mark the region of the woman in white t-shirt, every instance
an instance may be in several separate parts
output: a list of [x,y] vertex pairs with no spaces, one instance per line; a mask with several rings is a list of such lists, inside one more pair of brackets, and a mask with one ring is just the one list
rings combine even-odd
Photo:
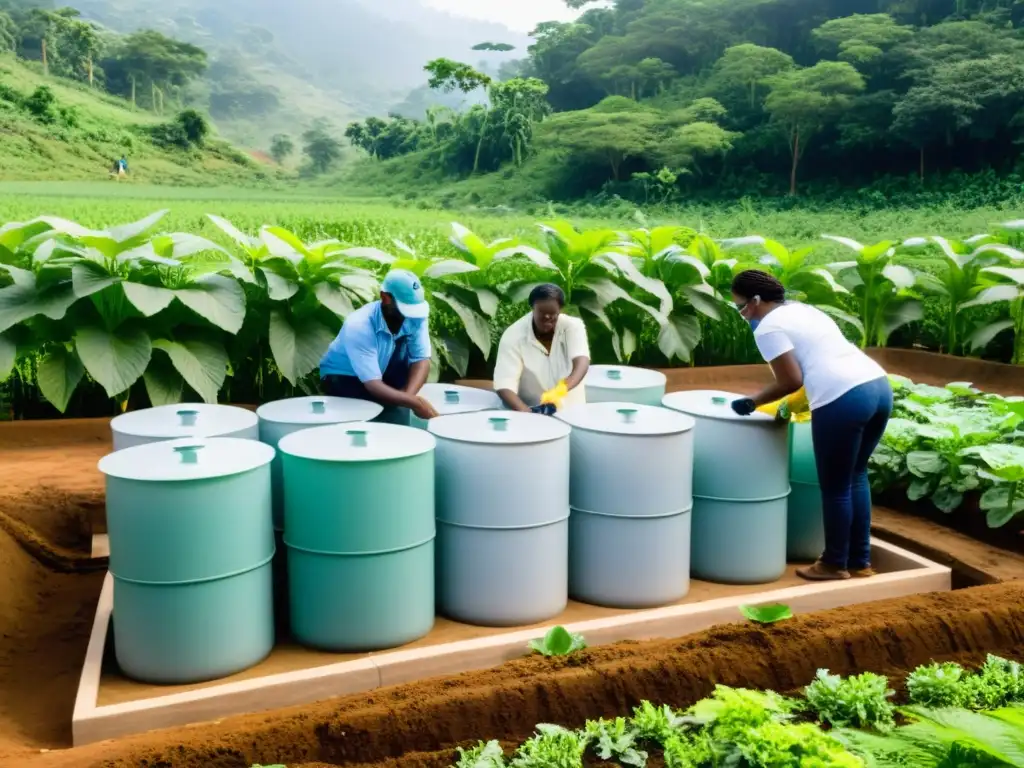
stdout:
[[868,461],[882,437],[893,409],[893,393],[885,370],[844,337],[836,323],[825,313],[809,305],[785,301],[785,287],[769,273],[750,269],[735,276],[731,296],[742,317],[751,324],[759,351],[772,368],[775,381],[752,398],[741,398],[731,405],[739,415],[751,415],[756,408],[788,396],[803,387],[809,399],[814,450],[822,494],[826,547],[818,562],[797,572],[808,580],[837,580],[875,575],[870,565],[871,493],[867,475]]

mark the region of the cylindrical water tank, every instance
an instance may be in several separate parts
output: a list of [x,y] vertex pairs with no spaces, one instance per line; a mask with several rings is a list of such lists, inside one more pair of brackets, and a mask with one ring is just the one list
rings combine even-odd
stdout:
[[390,424],[365,422],[314,428],[293,433],[281,439],[278,449],[282,456],[285,493],[285,543],[288,549],[288,574],[292,634],[304,645],[335,651],[371,651],[399,646],[426,635],[433,626],[435,601],[434,590],[434,438],[425,431]]
[[232,406],[198,403],[188,403],[155,407],[124,413],[111,420],[114,451],[148,443],[186,438],[203,438],[220,437],[259,440],[258,416],[250,410]]
[[436,438],[438,549],[438,609],[444,615],[470,624],[486,626],[521,626],[551,619],[564,611],[568,601],[569,443],[570,427],[557,419],[535,414],[507,411],[487,411],[439,417],[430,421],[429,430]]
[[[369,421],[379,416],[383,409],[379,404],[365,400],[319,396],[286,399],[267,403],[259,407],[256,412],[259,420],[259,435],[261,441],[276,448],[282,438],[299,430],[334,424]],[[274,563],[274,592],[278,626],[284,626],[289,612],[289,600],[287,584],[287,548],[284,544],[283,534],[284,524],[284,488],[281,455],[277,454],[271,466],[273,509],[276,552]]]
[[660,406],[666,391],[667,377],[657,370],[626,366],[596,365],[591,367],[584,381],[587,402],[622,402],[655,406]]
[[[282,438],[299,430],[335,424],[370,421],[380,415],[383,410],[382,406],[373,402],[356,399],[318,396],[287,399],[267,403],[259,407],[256,412],[259,420],[259,440],[276,448]],[[277,455],[272,465],[274,525],[276,530],[283,530],[284,520],[282,466],[281,457]]]
[[[418,394],[431,403],[441,416],[488,410],[499,410],[504,407],[499,396],[493,391],[453,384],[427,383]],[[411,413],[410,425],[425,430],[428,423]]]
[[821,556],[825,547],[825,540],[822,499],[813,445],[811,422],[793,422],[790,427],[790,479],[792,488],[788,509],[788,529],[787,540],[788,556],[791,561],[813,561]]
[[739,416],[731,408],[731,402],[742,396],[722,391],[691,391],[668,394],[663,400],[666,407],[695,417],[694,502],[691,557],[693,576],[713,582],[747,584],[769,583],[780,578],[786,570],[787,507],[790,490],[789,474],[788,431],[770,416],[756,412],[749,416]]
[[270,467],[275,450],[257,440],[214,438],[165,441],[138,446],[113,453],[99,461],[99,469],[106,477],[106,501],[110,551],[110,571],[115,580],[113,616],[114,642],[117,662],[126,676],[150,683],[185,684],[220,678],[257,664],[271,652],[274,642],[271,562],[274,555]]
[[694,418],[661,407],[607,402],[574,406],[559,413],[557,417],[571,425],[570,535],[569,586],[571,598],[591,604],[621,608],[643,608],[669,604],[683,598],[689,590]]

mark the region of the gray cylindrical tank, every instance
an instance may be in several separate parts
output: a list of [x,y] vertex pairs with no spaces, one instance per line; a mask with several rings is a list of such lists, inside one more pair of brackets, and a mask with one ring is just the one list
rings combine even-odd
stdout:
[[559,418],[572,426],[571,443],[570,596],[585,603],[620,608],[641,608],[665,605],[682,599],[689,592],[694,418],[668,409],[627,403],[604,402],[573,406],[558,414]]
[[428,429],[437,438],[436,473],[438,536],[437,591],[439,612],[465,623],[487,626],[521,626],[551,619],[565,610],[568,600],[569,449],[570,426],[556,419],[535,414],[506,411],[486,411],[435,418]]
[[623,402],[655,406],[660,406],[666,391],[667,381],[665,374],[655,370],[628,366],[596,365],[591,367],[584,381],[588,403],[597,402]]
[[[433,405],[441,416],[488,410],[499,410],[504,407],[498,395],[492,391],[452,384],[428,383],[421,390],[419,394]],[[426,430],[428,423],[411,413],[409,425]]]
[[112,419],[111,424],[114,451],[148,443],[185,438],[209,438],[214,437],[237,438],[259,440],[258,418],[255,413],[246,409],[233,406],[199,403],[191,403],[155,407],[124,413]]
[[279,442],[285,486],[285,542],[287,547],[291,626],[294,637],[303,644],[334,651],[373,651],[402,645],[426,635],[433,626],[435,610],[434,567],[435,512],[434,507],[434,438],[425,431],[395,425],[363,422],[314,428],[291,433]]
[[769,583],[782,577],[786,567],[787,509],[790,491],[789,472],[788,430],[768,415],[756,412],[750,416],[738,416],[731,408],[731,402],[742,396],[724,391],[692,391],[668,394],[664,399],[665,406],[693,416],[696,421],[694,471],[694,502],[692,544],[692,572],[694,576],[713,582],[746,584]]
[[[276,448],[282,438],[299,430],[335,424],[370,421],[380,415],[383,410],[382,406],[373,402],[356,399],[318,396],[293,398],[266,403],[258,408],[256,412],[259,422],[259,437],[261,441]],[[275,530],[284,530],[283,482],[280,456],[276,456],[272,466],[274,513]]]
[[155,442],[114,452],[100,461],[99,469],[106,477],[106,498],[110,551],[110,571],[115,581],[113,616],[114,646],[118,664],[127,677],[158,684],[186,684],[224,677],[255,665],[270,653],[274,640],[271,564],[275,549],[271,517],[270,465],[275,449],[255,440],[215,438]]

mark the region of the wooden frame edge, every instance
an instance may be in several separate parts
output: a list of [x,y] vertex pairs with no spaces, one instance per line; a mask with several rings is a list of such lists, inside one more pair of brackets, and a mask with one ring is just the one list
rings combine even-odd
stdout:
[[[388,651],[361,659],[212,686],[206,688],[106,706],[97,705],[106,640],[113,609],[113,577],[108,573],[100,596],[74,708],[72,728],[74,746],[164,728],[184,726],[239,715],[304,704],[438,676],[447,676],[496,666],[525,654],[527,643],[543,630],[521,630],[416,649]],[[798,614],[889,598],[951,589],[951,570],[890,543],[874,539],[871,544],[902,567],[869,579],[799,585],[758,593],[635,612],[567,625],[569,631],[585,633],[592,646],[630,640],[645,640],[677,637],[704,630],[716,624],[741,622],[738,605],[785,602]]]

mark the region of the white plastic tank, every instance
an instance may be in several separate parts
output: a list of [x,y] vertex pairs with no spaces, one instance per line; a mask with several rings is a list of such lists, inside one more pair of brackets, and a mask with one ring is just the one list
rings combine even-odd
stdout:
[[591,367],[584,381],[587,403],[600,402],[622,402],[655,406],[660,406],[666,392],[667,378],[663,373],[650,369],[628,366],[596,365]]
[[731,409],[731,402],[743,396],[734,393],[703,390],[668,394],[663,400],[666,407],[691,415],[696,420],[693,485],[694,501],[691,557],[693,576],[713,582],[747,584],[770,583],[782,577],[786,568],[788,498],[790,494],[788,429],[768,415],[756,412],[749,416],[739,416]]
[[[500,397],[493,391],[453,384],[427,383],[418,394],[431,403],[440,415],[449,415],[487,410],[500,410],[504,407]],[[423,429],[427,429],[427,422],[419,418],[414,414],[410,414],[410,426]]]
[[569,526],[570,426],[559,420],[541,415],[509,411],[486,411],[438,417],[430,421],[429,430],[436,438],[437,594],[439,612],[458,621],[481,626],[521,626],[549,620],[565,610],[568,600],[568,530]]
[[604,402],[573,406],[557,415],[571,426],[570,537],[570,597],[586,603],[619,608],[644,608],[670,604],[683,598],[689,592],[691,516],[693,505],[692,482],[695,420],[689,416],[665,408],[627,403]]
[[200,438],[224,437],[259,440],[259,421],[256,413],[240,407],[224,405],[199,403],[160,406],[124,413],[112,419],[111,424],[114,451],[149,443],[191,437]]

